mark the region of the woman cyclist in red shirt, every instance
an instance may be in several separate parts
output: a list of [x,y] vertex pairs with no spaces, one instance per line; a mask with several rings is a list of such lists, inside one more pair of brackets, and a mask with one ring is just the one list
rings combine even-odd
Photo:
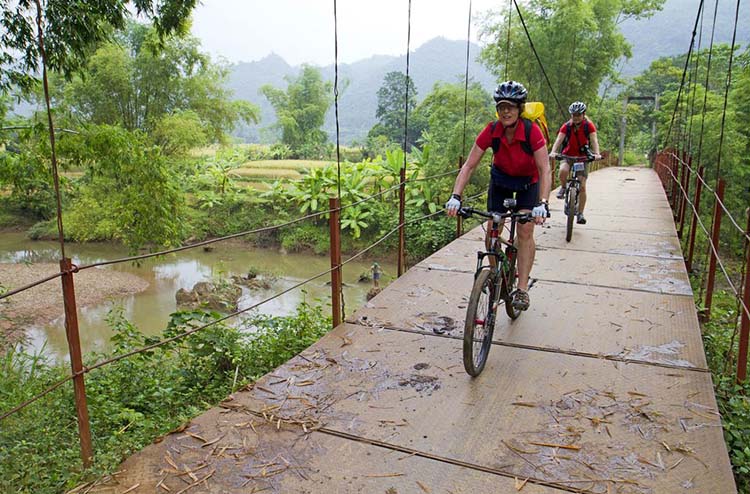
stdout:
[[547,148],[543,135],[537,124],[532,122],[527,143],[525,124],[520,117],[528,94],[526,88],[516,81],[505,81],[498,86],[493,95],[496,106],[498,121],[489,123],[478,136],[456,179],[451,198],[446,205],[447,215],[455,216],[461,206],[461,194],[488,147],[493,149],[493,160],[487,205],[488,211],[503,213],[507,211],[503,204],[504,199],[516,196],[518,212],[531,212],[535,222],[518,224],[517,237],[518,288],[513,294],[513,306],[519,310],[527,310],[529,306],[528,282],[535,255],[534,225],[543,223],[548,213],[548,197],[550,193],[551,178]]

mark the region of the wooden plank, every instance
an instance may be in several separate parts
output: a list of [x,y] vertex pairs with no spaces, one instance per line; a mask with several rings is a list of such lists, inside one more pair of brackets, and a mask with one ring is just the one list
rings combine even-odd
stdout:
[[[291,420],[315,419],[326,429],[503,471],[509,476],[528,477],[561,486],[574,486],[584,492],[606,492],[610,483],[614,492],[681,492],[688,486],[698,492],[736,492],[709,375],[702,373],[623,363],[513,348],[494,347],[483,375],[473,380],[463,372],[460,341],[392,331],[381,331],[345,324],[298,357],[262,380],[253,391],[236,395],[235,402],[256,410],[275,408],[275,414]],[[288,397],[304,392],[308,405]],[[299,383],[313,383],[300,388]]]
[[[629,360],[706,369],[706,363],[700,330],[692,299],[686,297],[540,281],[534,284],[530,290],[531,308],[515,321],[511,321],[500,306],[493,340],[512,344],[533,346],[541,349],[583,353]],[[350,322],[372,327],[386,327],[462,338],[467,302],[473,281],[473,274],[442,271],[411,270],[348,318]]]
[[[192,485],[187,493],[244,494],[266,492],[291,493],[408,493],[418,494],[454,492],[516,492],[516,480],[494,473],[423,457],[408,452],[390,449],[317,431],[306,433],[299,424],[276,423],[271,417],[267,420],[230,400],[195,419],[185,431],[168,435],[165,439],[146,448],[126,461],[115,478],[88,491],[99,494],[120,494],[131,486],[138,485],[130,494],[176,493]],[[554,488],[526,483],[521,493],[536,494],[552,494],[565,492]]]

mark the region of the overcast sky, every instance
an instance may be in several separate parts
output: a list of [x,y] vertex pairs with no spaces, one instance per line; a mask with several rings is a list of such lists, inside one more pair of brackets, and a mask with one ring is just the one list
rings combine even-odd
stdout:
[[[334,63],[334,31],[333,0],[203,0],[193,13],[193,34],[201,40],[203,48],[215,58],[221,56],[231,62],[248,62],[258,60],[273,52],[279,55],[292,65],[307,63],[321,66]],[[408,0],[337,0],[339,63],[349,63],[378,54],[389,55],[401,55],[406,53],[408,18]],[[411,51],[436,36],[462,40],[466,39],[469,8],[469,0],[412,0],[411,15]],[[472,0],[471,41],[477,40],[477,28],[474,22],[482,11],[507,8],[508,0]]]

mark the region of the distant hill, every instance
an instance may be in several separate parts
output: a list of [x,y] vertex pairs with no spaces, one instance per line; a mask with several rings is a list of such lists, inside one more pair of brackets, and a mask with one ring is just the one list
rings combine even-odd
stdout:
[[[376,121],[377,93],[387,73],[393,71],[406,72],[406,56],[385,56],[379,55],[353,63],[339,65],[339,85],[343,88],[343,80],[349,81],[339,98],[340,139],[344,144],[356,140],[362,141]],[[268,140],[263,130],[275,122],[275,113],[265,98],[257,92],[260,87],[267,83],[279,88],[286,88],[285,76],[298,76],[300,67],[291,67],[278,55],[273,54],[254,62],[233,65],[227,86],[234,91],[234,98],[245,99],[259,105],[262,111],[262,122],[258,125],[240,129],[237,135],[251,142]],[[414,80],[417,91],[417,99],[420,100],[430,92],[434,84],[439,81],[454,83],[462,79],[466,69],[466,42],[449,40],[439,37],[427,42],[410,53],[410,75]],[[477,81],[489,90],[496,84],[495,78],[482,66],[475,61],[480,49],[476,44],[470,44],[469,77]],[[333,105],[328,114],[323,128],[335,142],[335,127]],[[320,68],[323,78],[332,81],[334,77],[334,65]]]
[[[622,75],[629,78],[641,73],[657,58],[685,53],[689,48],[699,0],[667,0],[663,9],[650,18],[638,21],[630,20],[622,23],[621,30],[632,46],[633,57],[622,66]],[[405,56],[376,56],[350,64],[340,64],[339,69],[339,81],[348,80],[349,84],[341,94],[339,102],[340,136],[343,143],[364,140],[369,130],[376,122],[377,93],[387,72],[394,71],[405,72]],[[275,122],[275,113],[265,98],[258,93],[258,88],[266,82],[280,88],[286,88],[285,76],[297,76],[300,67],[289,66],[279,55],[272,54],[258,61],[233,65],[228,85],[233,90],[235,98],[248,100],[260,106],[262,111],[261,125],[242,128],[235,134],[250,142],[273,141],[273,137],[264,131]],[[418,101],[427,95],[436,81],[457,82],[465,70],[466,43],[438,37],[431,40],[410,53],[410,73],[416,84]],[[714,43],[731,43],[736,0],[719,0]],[[490,91],[497,82],[487,69],[475,61],[481,49],[478,45],[470,44],[470,76]],[[750,2],[742,2],[740,10],[737,43],[746,46],[750,40],[750,25],[746,22],[750,17]],[[708,48],[714,2],[705,1],[705,7],[702,47]],[[334,110],[331,106],[324,128],[331,140],[335,140]],[[334,69],[331,65],[320,68],[324,79],[333,81]]]
[[[637,21],[629,20],[620,24],[621,31],[632,46],[633,57],[623,67],[622,72],[624,76],[631,77],[642,72],[655,60],[661,57],[688,53],[698,7],[700,0],[668,0],[662,10],[649,19]],[[737,0],[719,0],[718,5],[714,43],[731,43]],[[736,43],[746,47],[750,41],[750,4],[745,0],[740,6]],[[701,48],[709,48],[715,1],[704,1],[703,35],[701,41]],[[696,32],[696,47],[700,30]]]

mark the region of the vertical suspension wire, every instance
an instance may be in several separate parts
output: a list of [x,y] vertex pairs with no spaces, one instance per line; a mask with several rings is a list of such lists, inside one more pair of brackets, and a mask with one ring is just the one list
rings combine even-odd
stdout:
[[47,57],[44,40],[41,2],[36,0],[37,13],[36,14],[36,21],[38,32],[37,36],[42,66],[42,80],[48,121],[52,171],[56,202],[58,237],[61,253],[61,259],[66,259],[65,249],[60,186],[58,166],[56,154],[55,132],[54,127],[51,106],[47,67]]
[[505,55],[506,55],[505,64],[504,66],[505,70],[505,75],[504,80],[508,81],[509,77],[509,59],[510,48],[511,30],[511,20],[512,14],[513,0],[509,0],[508,12],[507,17],[508,17],[507,28],[507,35]]
[[733,57],[736,44],[736,36],[740,4],[740,0],[737,0],[733,33],[728,64],[728,70],[725,87],[725,91],[720,130],[718,152],[716,174],[716,183],[722,177],[720,176],[722,149],[724,140],[724,133],[728,100],[728,97],[731,85],[733,62]]
[[[691,41],[682,74],[682,78],[675,103],[675,105],[666,136],[667,143],[673,137],[672,132],[677,114],[680,107],[682,92],[685,85],[685,80],[688,69],[690,57],[695,43],[695,37],[704,1],[705,0],[701,0],[696,17],[692,33]],[[674,138],[672,142],[677,142]]]
[[467,125],[468,103],[468,91],[469,69],[470,45],[470,39],[472,11],[472,0],[469,0],[469,7],[467,29],[466,59],[465,76],[464,112],[462,142],[462,159],[466,157],[466,133]]
[[339,112],[338,97],[339,99],[338,80],[338,42],[337,19],[337,0],[333,0],[334,22],[334,96],[335,116],[336,138],[337,177],[337,195],[340,203],[341,199],[341,175],[340,152],[340,133]]
[[[339,212],[341,207],[341,170],[340,147],[340,132],[339,111],[338,98],[339,100],[338,79],[338,46],[337,13],[337,0],[333,0],[334,22],[334,96],[335,116],[336,138],[337,179],[337,192]],[[341,288],[339,294],[341,305],[342,320],[345,318],[346,310],[345,300],[343,288]],[[337,225],[339,240],[339,246],[337,249],[340,255],[341,214],[336,214],[338,225]],[[341,282],[341,264],[338,265],[338,278]],[[331,275],[333,280],[333,272]]]
[[[702,160],[702,153],[703,139],[705,124],[705,117],[709,88],[711,68],[715,31],[719,0],[715,0],[711,34],[709,46],[709,51],[707,59],[706,74],[704,89],[704,95],[701,116],[701,125],[699,134],[698,157],[699,164]],[[704,268],[701,273],[699,293],[699,298],[703,300],[706,271]],[[710,249],[710,240],[704,252],[704,267],[705,269],[705,259],[708,258]],[[713,228],[713,215],[711,221],[711,231]],[[710,207],[707,200],[706,206]],[[716,184],[718,188],[718,181]]]
[[409,0],[408,5],[408,15],[407,38],[406,65],[405,92],[405,104],[404,127],[404,147],[403,145],[404,154],[403,167],[406,168],[406,157],[408,134],[409,92],[410,53],[411,20],[411,8],[412,2]]
[[692,126],[695,115],[695,107],[696,93],[698,81],[698,69],[700,57],[700,51],[702,44],[703,20],[704,18],[702,5],[700,11],[700,26],[698,36],[698,42],[696,51],[694,55],[694,69],[692,79],[692,98],[690,99],[691,103],[689,124],[688,129],[688,151],[692,157],[693,146]]
[[547,84],[557,105],[563,120],[567,120],[567,116],[555,92],[539,55],[535,47],[523,17],[519,6],[517,0],[512,0],[519,17],[519,19],[526,35],[532,50],[538,63]]
[[709,47],[709,51],[707,59],[706,74],[704,89],[704,95],[701,116],[701,125],[699,134],[698,157],[698,161],[701,162],[702,158],[702,149],[705,121],[705,114],[707,103],[707,97],[709,89],[709,80],[710,76],[714,39],[715,30],[718,7],[718,0],[716,0],[713,17],[712,28]]

